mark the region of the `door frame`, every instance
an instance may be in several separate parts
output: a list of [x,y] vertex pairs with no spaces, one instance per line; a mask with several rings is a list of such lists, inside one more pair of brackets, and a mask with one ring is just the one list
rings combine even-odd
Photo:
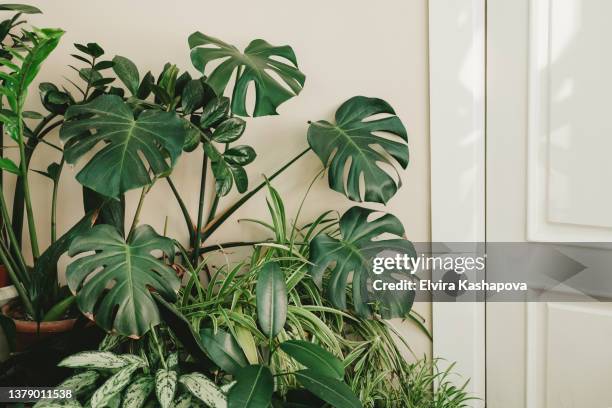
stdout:
[[[486,127],[486,0],[429,0],[429,55],[431,196],[431,242],[485,242],[485,237]],[[456,362],[455,371],[462,376],[455,379],[460,386],[469,378],[468,391],[479,398],[484,406],[486,388],[485,341],[485,304],[473,302],[459,303],[434,303],[432,304],[433,356],[441,358],[444,365]]]

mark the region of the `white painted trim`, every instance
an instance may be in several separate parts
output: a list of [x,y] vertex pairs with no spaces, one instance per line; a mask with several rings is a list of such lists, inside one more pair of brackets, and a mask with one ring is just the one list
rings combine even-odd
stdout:
[[[432,242],[483,242],[485,238],[485,72],[486,0],[429,0],[430,105]],[[463,377],[470,378],[469,391],[485,401],[485,305],[481,303],[433,303],[433,356],[457,363],[456,369]]]

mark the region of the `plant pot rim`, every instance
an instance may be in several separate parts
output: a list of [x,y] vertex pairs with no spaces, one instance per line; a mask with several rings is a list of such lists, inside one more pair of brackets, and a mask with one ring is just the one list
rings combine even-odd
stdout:
[[34,321],[27,321],[14,318],[11,314],[11,303],[7,303],[1,307],[1,313],[10,318],[14,321],[17,333],[30,333],[34,334],[39,333],[60,333],[70,331],[74,326],[76,322],[76,318],[54,321],[38,323]]

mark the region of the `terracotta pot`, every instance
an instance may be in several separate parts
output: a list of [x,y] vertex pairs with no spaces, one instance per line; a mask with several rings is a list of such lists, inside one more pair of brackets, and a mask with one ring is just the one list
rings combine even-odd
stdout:
[[4,315],[9,317],[14,321],[16,328],[16,351],[22,351],[37,342],[45,338],[72,330],[76,322],[77,318],[47,322],[41,322],[40,325],[33,321],[27,321],[16,319],[13,316],[12,304],[9,303],[2,306],[1,310]]
[[9,286],[11,284],[9,275],[4,265],[0,265],[0,288],[3,287]]

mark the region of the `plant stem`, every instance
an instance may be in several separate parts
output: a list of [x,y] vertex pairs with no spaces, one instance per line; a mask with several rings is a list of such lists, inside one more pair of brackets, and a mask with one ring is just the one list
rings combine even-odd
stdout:
[[30,316],[35,316],[34,309],[29,297],[28,297],[24,287],[23,288],[22,282],[17,276],[11,265],[3,248],[0,248],[0,259],[4,265],[16,289],[23,304],[27,311]]
[[220,195],[215,192],[215,194],[210,210],[209,215],[207,219],[206,224],[210,223],[214,218],[215,217],[218,206],[220,199]]
[[206,225],[202,233],[202,240],[205,241],[220,225],[237,210],[260,190],[265,186],[267,182],[271,181],[284,171],[312,149],[308,147],[284,165],[278,170],[252,190],[244,195],[235,203],[216,218]]
[[129,231],[128,236],[126,241],[129,241],[132,237],[133,233],[139,222],[140,214],[143,206],[144,200],[148,191],[148,186],[144,186],[141,192],[141,193],[135,214],[133,220],[131,227]]
[[203,218],[204,208],[204,202],[206,183],[208,164],[208,156],[203,152],[203,161],[201,173],[201,179],[199,196],[199,200],[198,215],[195,235],[195,239],[193,245],[194,250],[193,259],[193,264],[197,265],[199,257],[199,251],[202,229]]
[[21,175],[23,184],[25,204],[28,222],[28,230],[29,230],[33,257],[35,260],[40,256],[38,242],[33,210],[28,177],[28,168],[26,158],[22,116],[23,117],[21,105],[17,112],[17,134],[20,156]]
[[59,172],[57,180],[54,180],[53,185],[52,199],[51,212],[51,243],[55,243],[57,236],[56,228],[57,220],[57,199],[59,183],[59,176],[61,175],[61,171],[63,167],[64,162],[64,158],[62,157],[59,167]]
[[190,242],[195,242],[195,229],[194,224],[190,216],[186,206],[176,187],[169,176],[166,179],[178,203],[187,226],[189,234],[189,238]]
[[2,218],[4,222],[11,245],[16,255],[19,265],[25,276],[27,276],[27,268],[21,249],[14,232],[9,221],[10,220],[4,194],[0,194],[0,210],[2,213]]

